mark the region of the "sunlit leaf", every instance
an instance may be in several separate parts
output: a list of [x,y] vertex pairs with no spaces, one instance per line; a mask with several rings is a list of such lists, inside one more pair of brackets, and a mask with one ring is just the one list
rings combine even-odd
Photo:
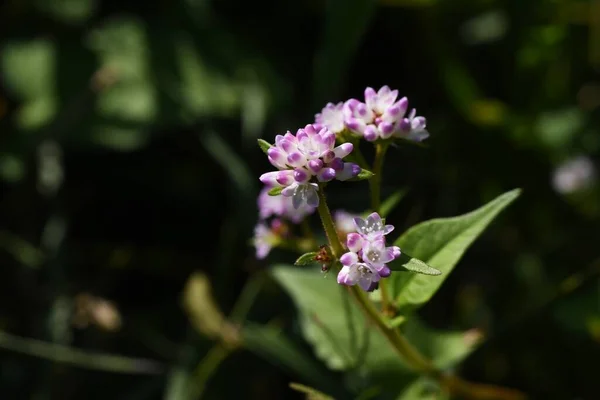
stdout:
[[[303,335],[314,347],[315,354],[334,370],[350,371],[358,367],[367,371],[377,383],[390,390],[398,390],[414,376],[412,372],[378,330],[366,321],[363,314],[351,298],[343,299],[349,294],[346,288],[337,284],[334,274],[329,274],[325,279],[319,270],[284,266],[275,266],[272,271],[274,277],[290,295],[300,311],[300,321]],[[464,332],[438,332],[425,327],[416,317],[412,317],[402,325],[403,332],[409,341],[441,368],[448,368],[461,361],[472,349],[473,343]],[[367,351],[359,351],[367,339]]]
[[424,222],[413,227],[406,232],[397,240],[395,244],[432,267],[441,271],[443,275],[435,277],[417,274],[394,273],[390,278],[391,290],[398,306],[412,308],[421,306],[433,296],[450,273],[467,249],[499,213],[519,196],[521,190],[517,189],[504,194],[487,204],[476,210],[458,217],[436,219]]

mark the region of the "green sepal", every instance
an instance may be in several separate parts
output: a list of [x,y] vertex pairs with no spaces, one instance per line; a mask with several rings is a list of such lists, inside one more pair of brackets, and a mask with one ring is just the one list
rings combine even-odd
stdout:
[[405,253],[402,253],[401,256],[390,263],[388,265],[392,271],[408,271],[417,273],[425,275],[437,276],[442,274],[441,271],[428,265],[423,261],[413,257]]
[[269,148],[273,147],[273,145],[262,139],[257,139],[258,144],[261,149],[264,153],[268,155],[268,150]]
[[364,169],[362,169],[360,173],[357,176],[347,180],[350,181],[357,181],[366,180],[372,178],[375,174],[372,172],[368,170]]
[[274,187],[268,191],[268,195],[273,196],[275,196],[280,195],[283,189],[283,187]]
[[318,253],[316,252],[309,252],[302,255],[295,261],[294,265],[298,266],[302,266],[311,264],[315,262],[315,257],[316,257]]

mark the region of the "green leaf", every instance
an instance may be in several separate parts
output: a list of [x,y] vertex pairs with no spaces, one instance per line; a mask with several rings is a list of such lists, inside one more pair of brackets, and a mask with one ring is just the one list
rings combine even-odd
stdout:
[[370,171],[365,169],[362,169],[360,173],[355,177],[347,180],[350,181],[359,181],[369,179],[373,177],[374,175],[375,174]]
[[[400,358],[387,340],[374,325],[366,321],[364,315],[352,299],[345,287],[338,285],[334,274],[329,274],[324,278],[319,269],[297,268],[286,266],[274,266],[271,274],[289,294],[300,312],[300,323],[302,332],[307,341],[312,344],[316,355],[331,369],[345,371],[349,371],[358,366],[368,372],[372,378],[386,390],[397,391],[414,378],[414,374]],[[449,369],[471,352],[473,341],[465,340],[466,336],[465,332],[442,332],[431,330],[421,323],[414,315],[402,325],[405,336],[424,354],[432,359],[436,366]],[[369,343],[365,351],[364,343]]]
[[267,154],[268,149],[272,147],[273,145],[262,139],[257,139],[258,143],[259,146],[264,153]]
[[388,216],[390,212],[394,209],[405,196],[408,190],[404,189],[400,189],[391,194],[381,205],[380,208],[379,213],[382,218]]
[[308,265],[314,263],[315,263],[315,257],[317,256],[318,252],[309,252],[302,255],[295,261],[294,265],[299,266]]
[[393,274],[390,278],[390,291],[394,294],[396,306],[403,307],[417,308],[429,300],[439,288],[467,249],[499,213],[519,196],[521,190],[515,189],[500,196],[491,202],[476,210],[458,217],[437,219],[424,222],[411,228],[394,243],[425,263],[442,272],[442,277],[431,277],[418,274]]
[[[372,324],[368,324],[362,313],[354,303],[345,287],[338,285],[334,274],[329,274],[324,277],[317,269],[297,268],[286,266],[277,266],[272,269],[272,275],[289,294],[300,312],[300,324],[303,336],[313,347],[316,355],[331,369],[341,371],[349,371],[359,365],[373,375],[382,378],[393,374],[398,382],[389,382],[390,387],[398,389],[413,377],[413,372],[402,362],[382,335]],[[366,351],[360,351],[365,343],[369,343]]]
[[283,189],[283,187],[274,187],[268,191],[268,195],[273,196],[275,196],[280,195]]
[[405,253],[402,253],[400,257],[392,262],[388,264],[388,265],[392,271],[409,271],[421,274],[435,276],[443,274],[441,271],[435,268],[431,267],[424,262]]
[[247,322],[242,329],[243,344],[247,349],[277,366],[281,366],[294,373],[297,377],[301,378],[311,385],[337,395],[340,391],[335,382],[327,370],[306,354],[288,338],[278,330],[273,327],[259,325]]

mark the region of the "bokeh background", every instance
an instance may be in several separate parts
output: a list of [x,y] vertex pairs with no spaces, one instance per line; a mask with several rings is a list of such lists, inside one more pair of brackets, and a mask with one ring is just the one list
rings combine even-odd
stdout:
[[[265,272],[273,261],[292,262],[296,254],[276,250],[267,261],[256,261],[250,240],[257,217],[258,176],[271,168],[255,141],[309,124],[325,104],[362,96],[365,87],[388,85],[401,91],[427,120],[431,136],[424,147],[404,146],[389,150],[384,176],[384,195],[405,187],[408,194],[388,219],[401,231],[422,220],[462,214],[515,187],[523,188],[522,195],[469,250],[445,284],[420,314],[431,325],[438,328],[477,329],[486,339],[457,372],[469,379],[519,388],[538,399],[598,399],[598,361],[600,357],[600,199],[595,170],[600,152],[600,1],[538,0],[305,0],[301,1],[171,0],[125,1],[107,0],[5,0],[0,7],[0,399],[158,399],[227,398],[272,399],[303,398],[287,385],[302,380],[283,358],[291,356],[260,331],[252,341],[231,352],[214,345],[222,335],[220,321],[233,310],[245,320],[283,334],[308,357],[315,357],[299,332],[292,302]],[[330,206],[358,212],[368,207],[367,187],[359,183],[331,185]],[[331,373],[329,382],[342,386],[342,377]],[[195,292],[190,307],[185,288]]]

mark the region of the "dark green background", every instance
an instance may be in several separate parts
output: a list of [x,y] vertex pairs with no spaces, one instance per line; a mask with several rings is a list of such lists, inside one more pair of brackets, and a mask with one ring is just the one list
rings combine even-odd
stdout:
[[[408,195],[388,219],[400,231],[424,219],[462,214],[517,186],[524,189],[521,198],[478,240],[422,314],[431,325],[441,328],[483,328],[490,336],[484,345],[467,359],[460,372],[465,378],[519,388],[540,399],[592,399],[597,397],[600,330],[598,264],[600,197],[596,186],[566,197],[553,191],[552,172],[564,160],[581,153],[597,159],[599,153],[600,33],[598,2],[558,0],[422,0],[241,1],[175,0],[171,1],[7,0],[0,5],[1,71],[0,104],[0,329],[15,335],[106,352],[155,359],[165,365],[165,372],[157,376],[112,374],[56,364],[0,348],[0,399],[160,399],[175,367],[192,368],[212,344],[189,327],[180,296],[189,274],[200,269],[211,277],[219,305],[228,312],[248,277],[265,269],[270,262],[257,262],[248,243],[256,218],[260,174],[272,168],[255,142],[308,124],[326,103],[362,97],[365,86],[398,88],[427,119],[431,136],[424,147],[410,146],[390,149],[384,172],[384,196],[401,187],[409,188]],[[295,375],[243,350],[226,359],[206,389],[208,398],[282,398],[295,395],[286,387]],[[69,325],[70,300],[85,291],[116,303],[125,325],[115,334],[93,327],[81,330]],[[274,282],[268,282],[248,318],[259,323],[275,320],[310,353],[293,321],[294,308]],[[37,146],[47,138],[58,142],[63,152],[64,181],[55,198],[38,191]],[[369,204],[366,183],[331,184],[330,207],[362,212]],[[57,250],[37,259],[23,241],[43,252],[42,232],[51,220],[64,222],[67,234]],[[93,74],[115,64],[116,83],[105,91],[89,90]],[[582,279],[568,291],[560,291],[561,284],[574,274]],[[296,255],[277,251],[272,259],[290,262]],[[68,316],[52,320],[63,303]]]

